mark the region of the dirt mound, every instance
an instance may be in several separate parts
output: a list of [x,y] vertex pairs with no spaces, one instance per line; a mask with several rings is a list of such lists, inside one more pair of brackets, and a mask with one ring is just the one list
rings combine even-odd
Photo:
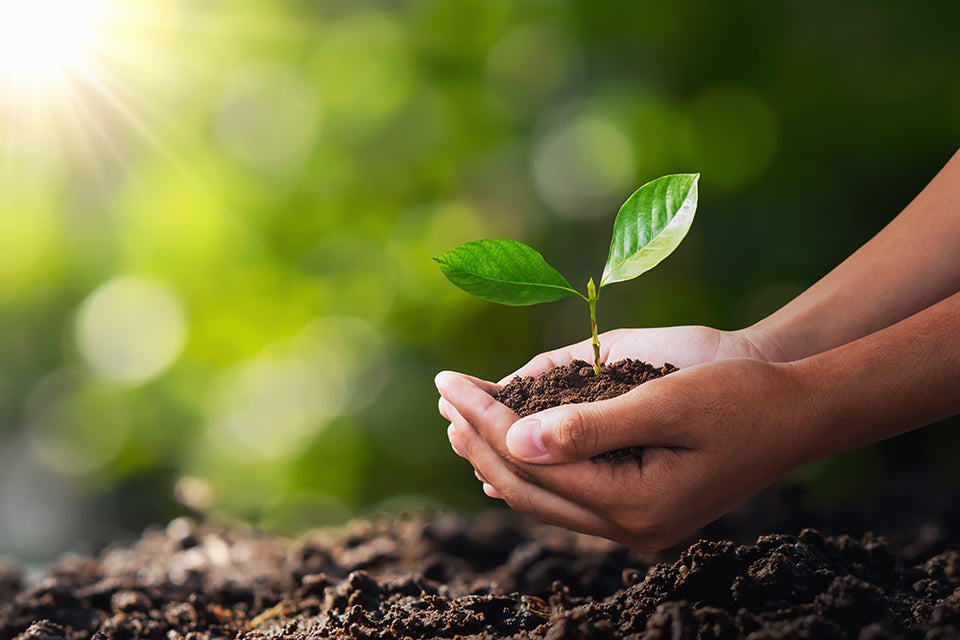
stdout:
[[128,638],[203,640],[218,638],[448,638],[474,636],[493,638],[695,638],[954,638],[960,621],[960,553],[950,548],[911,566],[886,542],[869,533],[862,538],[824,536],[809,528],[795,536],[767,535],[742,546],[726,540],[696,542],[668,560],[641,556],[614,544],[569,533],[503,514],[475,517],[444,515],[358,524],[336,533],[314,533],[297,540],[268,536],[248,528],[221,529],[177,519],[165,529],[148,531],[133,546],[108,549],[97,558],[66,556],[29,585],[8,562],[0,573],[0,637],[38,640]]

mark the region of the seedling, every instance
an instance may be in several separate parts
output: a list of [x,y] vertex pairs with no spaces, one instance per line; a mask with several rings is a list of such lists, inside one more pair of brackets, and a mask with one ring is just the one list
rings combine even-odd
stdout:
[[520,306],[553,301],[573,295],[579,296],[589,304],[594,359],[593,370],[599,376],[601,369],[600,348],[596,316],[596,306],[600,289],[609,284],[633,279],[657,265],[677,247],[690,228],[697,207],[699,174],[678,174],[661,177],[642,186],[627,199],[617,213],[608,257],[598,287],[591,276],[588,282],[585,295],[577,290],[534,249],[520,242],[507,239],[486,239],[466,243],[434,258],[447,278],[458,287],[482,299],[507,305]]

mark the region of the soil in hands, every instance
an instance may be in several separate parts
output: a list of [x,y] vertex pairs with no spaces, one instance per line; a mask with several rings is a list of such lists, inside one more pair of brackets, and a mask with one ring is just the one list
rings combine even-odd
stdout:
[[[536,377],[516,377],[498,392],[496,399],[522,417],[550,408],[566,404],[591,402],[613,398],[623,394],[643,383],[677,371],[677,367],[668,363],[658,368],[640,360],[625,359],[614,363],[602,366],[600,375],[596,375],[591,364],[581,360],[575,360],[565,366],[552,368]],[[594,457],[594,461],[618,464],[633,462],[640,463],[642,459],[642,447],[632,447],[603,453]]]

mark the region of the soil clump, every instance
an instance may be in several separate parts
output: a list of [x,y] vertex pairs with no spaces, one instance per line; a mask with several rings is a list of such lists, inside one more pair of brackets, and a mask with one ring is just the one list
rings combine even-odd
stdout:
[[[575,360],[567,365],[553,368],[535,377],[516,377],[497,392],[496,399],[522,417],[550,408],[566,404],[591,402],[613,398],[623,394],[643,383],[677,371],[677,367],[668,363],[659,368],[642,361],[629,358],[602,366],[600,375],[596,375],[591,364],[581,360]],[[595,461],[613,464],[624,464],[630,462],[642,463],[642,447],[632,447],[603,453],[594,457]]]

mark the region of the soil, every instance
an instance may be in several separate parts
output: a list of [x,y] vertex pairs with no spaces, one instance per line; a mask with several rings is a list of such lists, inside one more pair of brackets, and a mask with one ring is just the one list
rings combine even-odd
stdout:
[[641,556],[615,544],[566,532],[507,514],[477,516],[440,514],[358,523],[334,532],[314,532],[296,540],[266,535],[247,527],[220,528],[183,519],[147,532],[131,546],[116,546],[95,557],[66,555],[37,579],[27,580],[12,562],[0,563],[0,640],[137,639],[162,640],[368,638],[635,638],[639,639],[908,638],[957,638],[960,621],[960,555],[957,551],[956,521],[928,519],[888,540],[871,533],[858,537],[824,535],[809,527],[794,535],[763,535],[744,545],[727,539],[697,541],[666,557]]
[[[677,367],[668,363],[658,368],[640,360],[625,359],[611,364],[603,365],[599,375],[595,374],[592,365],[582,360],[575,360],[565,366],[552,368],[536,377],[515,377],[497,393],[496,399],[522,417],[550,408],[566,404],[591,402],[613,398],[623,394],[643,383],[677,371]],[[613,464],[642,463],[642,447],[633,447],[606,452],[594,457],[595,461]]]
[[[784,485],[778,493],[763,493],[675,549],[651,558],[609,542],[553,528],[503,511],[484,515],[422,514],[406,518],[356,522],[340,530],[311,532],[296,540],[268,535],[246,526],[217,526],[180,518],[163,528],[150,529],[131,546],[117,545],[94,557],[67,554],[37,578],[28,578],[14,560],[0,560],[0,640],[267,640],[457,638],[694,640],[807,638],[865,640],[900,639],[960,639],[960,492],[936,492],[923,479],[894,493],[879,507],[812,511],[805,509],[803,492]],[[586,362],[507,384],[500,397],[522,415],[569,401],[591,401],[616,396],[641,382],[674,372],[672,365],[657,369],[635,360],[607,366],[599,379]],[[628,451],[618,459],[635,460],[638,452]],[[790,531],[756,536],[755,531]],[[557,381],[575,391],[556,390]]]

